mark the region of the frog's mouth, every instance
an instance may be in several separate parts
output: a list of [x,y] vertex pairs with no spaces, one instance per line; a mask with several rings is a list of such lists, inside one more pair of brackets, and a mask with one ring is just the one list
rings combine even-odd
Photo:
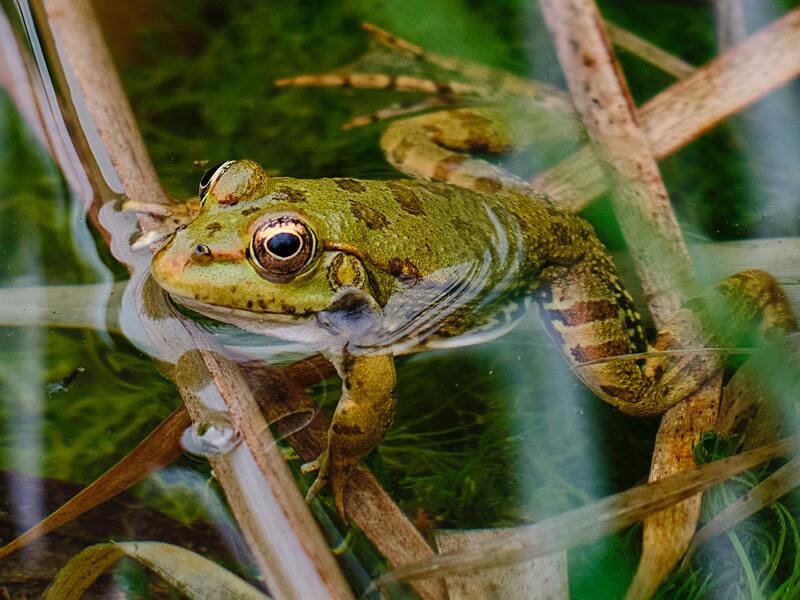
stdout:
[[167,290],[173,300],[182,306],[202,315],[218,320],[231,323],[246,329],[250,328],[240,325],[240,321],[282,324],[288,325],[307,322],[315,318],[315,313],[301,314],[293,314],[259,311],[254,311],[217,305],[198,301],[188,297],[173,293]]

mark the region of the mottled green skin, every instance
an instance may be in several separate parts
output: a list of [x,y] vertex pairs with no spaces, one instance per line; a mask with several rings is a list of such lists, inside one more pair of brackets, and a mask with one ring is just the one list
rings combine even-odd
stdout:
[[[276,319],[310,317],[328,308],[344,283],[331,267],[339,253],[358,260],[368,277],[360,286],[383,308],[394,294],[412,291],[421,281],[463,264],[464,279],[480,271],[479,288],[456,313],[442,320],[436,332],[452,337],[485,325],[501,307],[537,288],[549,268],[573,264],[588,252],[605,252],[594,237],[591,227],[579,218],[555,210],[544,200],[538,201],[510,192],[483,193],[447,185],[410,180],[374,181],[335,178],[314,180],[268,177],[253,163],[248,163],[241,173],[224,175],[239,182],[220,181],[235,191],[212,189],[199,215],[160,250],[153,261],[152,271],[160,285],[178,299],[207,306],[216,318],[226,319],[212,307],[240,310],[256,329]],[[274,283],[264,279],[246,256],[255,227],[269,218],[284,214],[299,217],[315,231],[320,246],[312,267],[290,282]],[[211,248],[210,256],[195,256],[193,247],[200,242]],[[450,274],[445,278],[448,287],[456,283]]]

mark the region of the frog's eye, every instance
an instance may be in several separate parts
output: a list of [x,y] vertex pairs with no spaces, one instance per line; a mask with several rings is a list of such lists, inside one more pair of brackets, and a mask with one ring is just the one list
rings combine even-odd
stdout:
[[270,281],[283,282],[289,281],[303,270],[311,261],[315,254],[316,239],[311,229],[302,221],[294,217],[282,216],[268,221],[258,227],[253,236],[250,249],[250,258],[257,267],[261,275]]
[[202,204],[210,188],[213,184],[227,169],[234,161],[229,161],[218,163],[207,170],[202,177],[199,186],[199,196],[201,204]]

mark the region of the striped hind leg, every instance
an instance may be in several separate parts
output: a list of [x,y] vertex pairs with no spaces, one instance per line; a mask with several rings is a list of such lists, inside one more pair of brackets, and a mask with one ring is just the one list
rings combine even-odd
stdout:
[[718,292],[728,304],[730,320],[724,327],[704,325],[705,318],[694,309],[686,307],[677,312],[666,327],[660,331],[652,348],[647,348],[643,339],[640,318],[628,293],[624,290],[608,257],[587,260],[556,275],[539,296],[540,311],[549,331],[576,373],[595,394],[626,413],[645,416],[659,414],[696,390],[723,365],[723,353],[704,350],[706,346],[725,343],[729,331],[750,326],[772,337],[796,330],[797,324],[786,298],[777,282],[769,274],[759,271],[748,271],[737,274],[719,283]]
[[365,23],[361,25],[374,41],[390,49],[406,55],[420,63],[427,63],[445,71],[456,74],[482,89],[486,97],[531,100],[550,109],[574,114],[574,110],[567,94],[559,89],[540,82],[516,76],[505,71],[464,59],[442,55],[426,51],[421,47],[370,23]]
[[435,79],[404,75],[393,75],[381,73],[352,72],[345,69],[331,72],[316,74],[308,74],[278,79],[273,82],[276,87],[335,87],[435,94],[442,96],[465,96],[481,98],[489,96],[488,90],[481,86],[454,80]]
[[354,65],[319,74],[308,74],[274,80],[275,87],[335,87],[421,93],[433,95],[433,100],[400,107],[387,107],[369,114],[356,117],[346,124],[345,129],[366,125],[380,120],[427,109],[434,105],[447,105],[471,103],[478,101],[506,101],[523,100],[576,119],[574,110],[568,96],[563,91],[543,83],[519,77],[506,72],[470,61],[428,52],[416,45],[387,31],[365,22],[363,26],[374,41],[392,51],[413,59],[416,64],[425,64],[444,74],[438,76],[422,77],[411,75],[360,71],[358,60]]

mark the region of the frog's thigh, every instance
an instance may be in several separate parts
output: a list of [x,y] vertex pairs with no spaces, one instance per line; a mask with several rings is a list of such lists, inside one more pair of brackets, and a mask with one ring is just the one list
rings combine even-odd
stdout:
[[396,406],[395,385],[396,381],[394,364],[392,355],[355,355],[345,354],[337,367],[343,380],[342,395],[335,411],[328,435],[328,476],[338,511],[343,515],[343,495],[348,476],[361,459],[379,444],[392,422]]
[[539,298],[541,315],[551,336],[561,349],[574,371],[595,394],[626,413],[643,416],[658,415],[699,387],[717,368],[720,360],[713,354],[691,354],[662,357],[641,355],[647,350],[639,316],[631,297],[622,285],[609,258],[598,255],[596,258],[571,267],[551,281]]
[[[609,261],[598,259],[573,267],[555,279],[540,301],[542,315],[552,336],[559,345],[576,373],[598,396],[627,413],[645,416],[659,414],[698,389],[721,365],[721,357],[714,353],[689,351],[663,356],[613,357],[645,351],[639,316],[628,293],[623,289]],[[784,294],[773,277],[763,271],[746,271],[730,277],[719,285],[719,292],[730,302],[732,325],[756,321],[761,331],[770,334],[796,330],[797,324]],[[654,349],[658,351],[708,346],[710,340],[705,337],[695,312],[687,308],[677,312],[658,336]]]

